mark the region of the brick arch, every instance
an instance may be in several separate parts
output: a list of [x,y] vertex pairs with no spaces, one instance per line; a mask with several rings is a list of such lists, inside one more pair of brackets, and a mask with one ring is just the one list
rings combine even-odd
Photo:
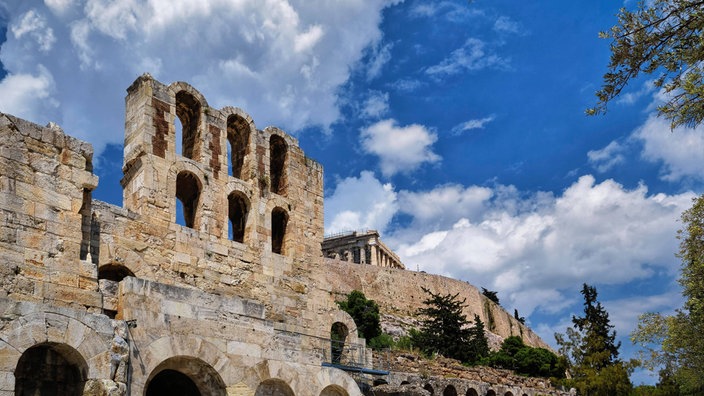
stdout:
[[179,92],[184,91],[188,93],[194,97],[200,104],[204,108],[210,108],[207,101],[203,94],[187,82],[177,81],[172,83],[167,87],[167,91],[171,99],[175,101],[175,95]]
[[138,253],[136,251],[127,249],[121,246],[110,246],[110,249],[103,249],[105,255],[101,255],[100,262],[108,265],[123,266],[132,272],[135,277],[149,279],[153,275],[151,266],[145,265],[143,257]]
[[190,335],[178,335],[166,336],[156,339],[138,351],[141,357],[133,369],[133,394],[142,394],[149,379],[164,362],[173,362],[172,358],[197,359],[203,366],[212,368],[207,370],[213,378],[217,378],[224,384],[232,383],[237,374],[227,355],[214,344],[198,336]]
[[[200,393],[201,395],[226,396],[226,387],[224,382],[218,372],[208,363],[197,357],[180,355],[168,358],[155,367],[147,379],[145,385],[145,395],[149,396],[152,392],[159,395],[164,394],[164,385],[174,388],[173,379],[179,380],[184,385],[194,387],[198,389],[192,393]],[[156,385],[162,389],[154,389]],[[166,377],[162,376],[166,373]],[[160,377],[164,378],[160,381]]]
[[[93,327],[100,326],[100,322],[91,321],[91,325],[86,324],[80,319],[53,312],[23,312],[20,319],[16,319],[9,323],[0,333],[0,354],[3,358],[0,364],[0,371],[13,372],[22,354],[31,347],[42,344],[66,345],[76,351],[88,365],[85,375],[87,379],[100,378],[110,378],[110,364],[96,364],[101,361],[109,361],[109,356],[112,338],[112,329],[109,325],[109,321],[105,321],[104,326],[105,333],[102,337]],[[18,309],[31,309],[35,307],[25,306],[27,307],[17,306]]]
[[[251,236],[256,230],[256,224],[257,216],[254,215],[253,206],[254,191],[250,185],[242,180],[236,179],[230,179],[226,185],[223,188],[222,192],[218,194],[217,200],[221,202],[220,206],[225,207],[228,203],[228,196],[233,193],[237,192],[246,197],[250,205],[250,214],[247,220],[247,226],[245,231],[247,236]],[[228,210],[221,210],[219,220],[224,226],[222,228],[221,238],[228,239],[229,221],[229,215]],[[247,243],[246,238],[245,239],[245,243]]]

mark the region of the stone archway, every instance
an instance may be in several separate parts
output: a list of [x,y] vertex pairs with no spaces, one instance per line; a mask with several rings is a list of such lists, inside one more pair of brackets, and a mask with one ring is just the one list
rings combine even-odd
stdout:
[[321,391],[320,396],[348,396],[348,392],[343,388],[339,386],[335,385],[329,385]]
[[82,396],[88,373],[88,366],[85,360],[78,351],[66,344],[52,343],[48,342],[35,345],[29,348],[20,356],[14,373],[15,377],[15,395],[55,395]]
[[226,387],[220,375],[214,368],[204,361],[194,357],[188,356],[175,356],[165,360],[154,369],[147,380],[144,392],[145,396],[163,396],[175,394],[172,390],[177,389],[179,394],[186,396],[226,396]]
[[255,396],[295,396],[294,393],[288,384],[282,380],[278,379],[267,379],[259,384],[255,392]]

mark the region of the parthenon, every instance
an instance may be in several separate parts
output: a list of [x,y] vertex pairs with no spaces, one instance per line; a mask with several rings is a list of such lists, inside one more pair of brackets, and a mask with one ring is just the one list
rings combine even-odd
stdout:
[[337,259],[358,264],[368,264],[376,266],[393,268],[406,269],[398,256],[381,241],[379,232],[375,230],[368,230],[366,231],[355,231],[335,234],[326,236],[322,244],[322,248],[324,256],[330,258]]

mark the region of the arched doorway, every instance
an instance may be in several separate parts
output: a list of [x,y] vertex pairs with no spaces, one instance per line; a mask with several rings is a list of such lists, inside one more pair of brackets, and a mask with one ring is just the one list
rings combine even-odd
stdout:
[[201,393],[194,381],[192,380],[186,375],[178,371],[170,369],[165,369],[158,373],[149,383],[146,393],[147,396],[166,396],[170,395],[189,396],[201,396]]
[[262,382],[256,389],[255,396],[295,396],[293,392],[289,386],[284,381],[277,379],[269,379]]
[[171,395],[194,396],[226,396],[225,384],[215,369],[207,363],[197,358],[188,356],[177,356],[168,359],[159,364],[152,372],[147,381],[145,388],[145,396],[166,396]]
[[335,385],[330,385],[326,387],[325,387],[321,393],[320,392],[320,396],[348,396],[348,392],[344,389],[339,386]]
[[457,396],[457,392],[454,386],[453,385],[449,385],[444,389],[443,394],[443,396]]
[[427,383],[429,384],[424,384],[426,385],[422,388],[429,392],[431,396],[434,395],[434,389],[431,384]]
[[55,395],[78,396],[82,395],[84,386],[87,379],[88,367],[83,357],[73,348],[65,344],[43,343],[29,348],[21,355],[15,370],[15,395]]
[[466,396],[478,396],[478,392],[473,388],[469,388],[466,393]]

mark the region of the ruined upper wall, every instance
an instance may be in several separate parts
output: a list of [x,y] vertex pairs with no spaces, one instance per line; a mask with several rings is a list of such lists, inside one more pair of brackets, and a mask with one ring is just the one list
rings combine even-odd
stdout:
[[54,123],[43,127],[9,115],[0,113],[0,235],[0,266],[2,285],[0,296],[27,301],[53,300],[65,305],[80,307],[100,307],[101,297],[95,288],[96,268],[85,260],[89,255],[91,235],[85,225],[91,222],[91,191],[96,187],[98,179],[92,172],[92,146],[66,135]]
[[256,249],[309,259],[318,259],[323,235],[323,196],[322,166],[304,155],[296,139],[274,127],[258,130],[250,116],[239,108],[227,107],[218,110],[210,107],[202,94],[186,83],[178,82],[166,85],[145,74],[137,79],[128,89],[126,100],[123,194],[125,208],[141,215],[155,223],[169,224],[177,221],[177,200],[182,203],[186,227],[217,238],[231,239]]

